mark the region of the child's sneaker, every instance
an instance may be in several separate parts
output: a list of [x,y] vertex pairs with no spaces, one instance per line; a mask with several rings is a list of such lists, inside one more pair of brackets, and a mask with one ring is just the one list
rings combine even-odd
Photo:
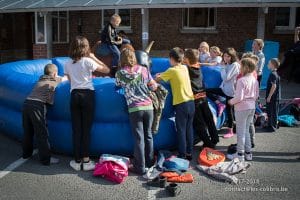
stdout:
[[94,161],[90,160],[90,161],[86,163],[84,161],[83,164],[83,170],[86,171],[94,170],[95,169],[95,165]]
[[236,158],[238,158],[240,162],[241,160],[241,162],[245,161],[245,159],[244,155],[240,155],[237,153],[233,153],[235,154],[227,154],[226,158],[227,156],[227,159],[232,160]]
[[231,127],[228,131],[223,137],[227,139],[233,137],[234,135],[232,128]]
[[81,162],[79,162],[79,163],[74,160],[71,160],[70,163],[70,165],[74,170],[79,171],[81,170]]
[[245,153],[245,160],[248,161],[252,161],[253,158],[252,153]]
[[59,159],[54,157],[50,157],[50,164],[58,164],[59,163]]
[[217,104],[218,112],[218,116],[217,114],[218,117],[221,116],[221,115],[226,107],[226,105],[222,103],[218,103],[220,104]]

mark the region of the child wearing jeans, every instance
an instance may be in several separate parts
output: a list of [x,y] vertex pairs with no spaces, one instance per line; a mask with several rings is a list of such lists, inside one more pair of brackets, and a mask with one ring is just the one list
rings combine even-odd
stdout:
[[213,45],[210,49],[210,57],[207,58],[206,62],[202,63],[203,62],[199,63],[204,66],[216,66],[221,64],[222,60],[222,54],[219,48],[220,47],[214,46]]
[[253,71],[255,70],[256,66],[255,62],[250,58],[245,58],[241,60],[241,70],[243,77],[237,80],[237,85],[235,95],[230,101],[229,99],[229,104],[234,106],[235,112],[236,123],[237,137],[237,153],[232,155],[228,155],[229,160],[230,159],[238,157],[240,161],[248,160],[248,161],[252,160],[251,145],[250,135],[249,130],[250,125],[253,121],[255,110],[255,106],[259,93],[259,89],[258,82],[253,75]]
[[[217,104],[218,110],[218,116],[220,116],[225,108],[226,108],[228,119],[228,132],[222,137],[226,138],[229,138],[233,136],[233,127],[234,125],[233,120],[234,122],[233,110],[232,106],[228,104],[229,100],[234,97],[235,86],[238,74],[239,74],[240,69],[240,65],[238,62],[238,60],[236,52],[233,48],[227,48],[223,54],[223,58],[225,65],[224,70],[223,68],[221,72],[222,82],[219,88],[206,88],[207,96]],[[215,95],[217,95],[222,96],[226,98],[226,106],[218,100],[218,96]]]
[[104,73],[109,73],[110,71],[108,67],[96,58],[94,54],[90,53],[90,48],[88,40],[84,37],[78,35],[72,42],[70,48],[70,56],[72,60],[66,63],[65,68],[65,73],[70,81],[71,89],[70,87],[71,97],[70,102],[71,118],[73,134],[73,142],[74,160],[70,161],[70,166],[77,171],[81,170],[81,165],[84,171],[93,170],[95,166],[94,162],[90,160],[89,155],[90,134],[94,117],[95,103],[95,93],[92,81],[92,72],[97,71]]
[[200,43],[199,48],[199,50],[198,48],[200,54],[199,57],[199,62],[202,63],[207,63],[209,58],[210,58],[209,47],[208,43],[204,41]]
[[269,70],[271,70],[271,72],[269,76],[267,81],[266,98],[266,107],[268,119],[268,125],[265,130],[267,132],[275,132],[277,128],[278,108],[279,101],[280,95],[280,78],[277,72],[278,67],[280,66],[280,62],[277,58],[273,58],[269,61],[268,66]]
[[[253,121],[251,124],[250,122],[250,130],[249,128],[251,143],[251,147],[254,148],[255,146],[255,126]],[[242,55],[242,59],[245,58],[251,58],[254,62],[257,67],[257,65],[259,60],[258,56],[255,55],[251,52],[247,52]],[[255,69],[252,74],[253,75],[256,80],[257,78],[257,73]],[[237,78],[238,79],[242,77],[244,76],[242,75],[244,74],[240,73]],[[257,102],[256,105],[257,107]]]
[[178,143],[178,157],[190,160],[192,159],[193,145],[193,120],[195,111],[194,98],[193,92],[191,86],[189,75],[187,67],[181,64],[183,60],[184,54],[183,50],[177,47],[175,47],[170,51],[169,56],[170,63],[172,67],[162,73],[157,75],[156,80],[161,82],[161,80],[170,82],[173,98],[173,105],[175,108],[175,122],[177,131]]
[[103,31],[101,33],[101,42],[106,43],[111,52],[113,57],[112,62],[112,67],[113,69],[117,69],[119,63],[120,57],[120,53],[119,46],[123,43],[130,43],[130,41],[126,39],[122,39],[122,37],[118,36],[117,31],[116,33],[116,28],[119,27],[119,26],[121,22],[121,17],[117,14],[115,14],[111,16],[110,21],[105,27]]
[[255,55],[258,56],[259,59],[256,70],[257,74],[257,79],[260,86],[263,70],[263,69],[265,62],[265,57],[263,51],[262,52],[264,45],[264,41],[261,39],[254,39],[253,43],[252,44],[252,50]]
[[33,150],[33,138],[35,134],[37,143],[39,159],[42,164],[46,165],[58,163],[59,160],[57,158],[51,157],[50,147],[48,139],[48,131],[46,118],[47,110],[47,105],[53,105],[54,101],[54,94],[56,86],[63,80],[57,76],[58,68],[53,64],[47,64],[44,69],[44,75],[41,76],[30,94],[26,99],[23,105],[22,115],[24,135],[22,144],[23,152],[23,158],[26,159],[32,156]]
[[120,86],[125,89],[125,96],[128,107],[129,116],[132,132],[135,139],[134,152],[133,168],[132,170],[136,173],[142,175],[146,173],[146,168],[150,168],[154,163],[153,137],[152,136],[151,128],[153,120],[153,108],[152,101],[149,95],[150,90],[156,90],[157,84],[152,78],[147,68],[142,66],[138,65],[134,51],[128,49],[124,49],[121,53],[121,68],[116,74],[116,86]]
[[219,141],[219,139],[213,116],[209,107],[203,82],[203,77],[198,60],[199,60],[199,52],[195,49],[186,49],[184,53],[184,62],[188,67],[189,74],[191,82],[192,90],[194,94],[195,112],[193,123],[194,129],[199,136],[203,143],[203,147],[207,147],[214,148]]

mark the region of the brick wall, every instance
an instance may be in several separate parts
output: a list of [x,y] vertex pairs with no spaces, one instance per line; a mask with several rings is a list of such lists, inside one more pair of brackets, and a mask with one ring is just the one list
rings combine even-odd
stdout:
[[[217,33],[182,33],[182,9],[150,9],[150,40],[155,40],[156,42],[152,49],[157,50],[165,50],[170,49],[175,46],[178,46],[182,48],[187,48],[189,47],[196,48],[201,41],[206,41],[211,45],[215,45],[223,49],[227,47],[233,47],[238,51],[244,51],[245,40],[256,38],[257,28],[258,12],[257,8],[217,8],[216,23],[216,27]],[[286,34],[274,34],[273,32],[275,25],[275,8],[270,8],[266,18],[265,40],[276,41],[280,43],[280,51],[283,52],[293,44],[293,32]]]
[[201,41],[207,41],[211,45],[215,45],[223,49],[227,47],[235,47],[239,52],[243,50],[245,40],[255,37],[256,33],[257,13],[255,8],[217,8],[217,18],[216,25],[217,33],[182,33],[182,9],[150,9],[150,40],[155,40],[156,42],[153,48],[155,50],[171,49],[172,47],[177,46],[184,48],[197,48]]
[[33,13],[10,13],[8,14],[0,14],[0,63],[23,59],[32,59],[32,19]]
[[266,16],[266,27],[265,38],[266,40],[277,41],[280,43],[280,52],[284,52],[293,45],[294,41],[294,30],[292,30],[288,31],[283,34],[278,34],[274,33],[275,25],[275,12],[276,8],[269,8],[269,12]]
[[47,58],[47,48],[46,44],[33,44],[33,50],[32,48],[33,54],[33,59]]
[[[217,33],[182,33],[182,9],[149,9],[149,41],[156,40],[152,50],[159,52],[163,50],[168,50],[175,46],[186,48],[190,47],[197,48],[201,41],[206,41],[211,45],[217,45],[223,49],[227,47],[233,47],[239,51],[243,51],[245,40],[256,38],[257,14],[257,8],[217,8],[216,23]],[[8,61],[15,60],[21,58],[35,58],[46,57],[46,50],[45,45],[34,45],[32,40],[33,36],[32,29],[33,13],[15,13],[11,14],[0,14],[0,44],[1,56]],[[92,47],[100,38],[101,22],[101,10],[95,11],[70,11],[70,27],[69,34],[70,41],[77,35],[83,35],[87,37]],[[277,41],[280,42],[280,51],[283,52],[293,44],[293,31],[286,34],[274,34],[275,8],[269,8],[269,12],[266,16],[266,25],[265,40]],[[136,49],[141,49],[142,45],[141,34],[142,36],[142,17],[140,9],[131,9],[131,21],[132,33],[128,33],[128,36],[132,41]],[[68,56],[69,44],[53,44],[53,56]],[[81,20],[81,34],[78,25],[79,17]],[[23,51],[25,55],[18,55]]]

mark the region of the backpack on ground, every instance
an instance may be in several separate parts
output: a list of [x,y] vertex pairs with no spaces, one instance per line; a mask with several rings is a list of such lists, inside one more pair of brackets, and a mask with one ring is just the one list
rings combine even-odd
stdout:
[[100,158],[98,163],[96,164],[95,169],[93,175],[96,176],[100,176],[110,181],[117,183],[122,183],[128,175],[129,158],[115,155],[107,154],[103,154]]

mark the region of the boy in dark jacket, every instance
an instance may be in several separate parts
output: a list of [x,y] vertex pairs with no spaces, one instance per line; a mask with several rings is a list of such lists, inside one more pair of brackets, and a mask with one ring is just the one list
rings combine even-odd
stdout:
[[264,130],[267,132],[275,132],[277,128],[278,108],[279,99],[280,95],[280,78],[277,72],[277,68],[279,67],[280,63],[277,58],[273,58],[268,62],[268,67],[271,71],[267,81],[266,98],[266,106],[268,118],[268,127]]
[[205,88],[203,84],[203,78],[199,63],[198,64],[199,58],[199,51],[196,49],[187,49],[184,53],[184,62],[188,67],[189,74],[191,82],[192,90],[194,95],[195,109],[195,113],[193,123],[195,132],[200,135],[200,139],[204,142],[203,147],[207,147],[214,148],[219,141],[219,140],[213,116],[210,110],[206,96]]
[[39,158],[40,162],[44,165],[54,164],[60,161],[56,158],[51,157],[49,141],[48,140],[48,131],[46,118],[47,110],[47,105],[52,105],[54,102],[54,94],[56,86],[62,81],[63,78],[57,77],[57,69],[56,65],[52,64],[47,64],[44,69],[44,75],[42,75],[38,81],[30,94],[26,99],[23,105],[23,111],[22,111],[24,135],[22,144],[23,150],[23,158],[26,159],[32,156],[33,150],[33,138],[35,134],[37,145]]
[[126,43],[130,43],[130,41],[126,39],[123,39],[117,34],[116,29],[120,25],[121,21],[121,17],[117,14],[115,14],[111,16],[110,21],[105,27],[104,29],[101,33],[101,41],[102,43],[106,43],[108,48],[109,48],[112,53],[113,58],[112,61],[112,68],[117,67],[120,59],[120,53],[119,46]]

